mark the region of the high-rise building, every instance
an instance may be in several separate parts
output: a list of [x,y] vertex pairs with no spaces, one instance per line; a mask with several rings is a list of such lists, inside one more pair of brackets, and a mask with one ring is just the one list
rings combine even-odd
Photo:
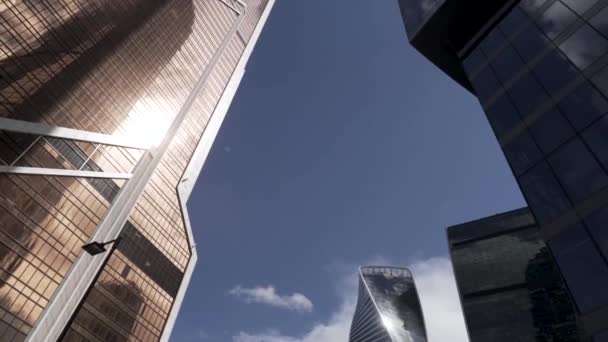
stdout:
[[575,311],[563,282],[548,251],[533,217],[527,207],[447,228],[447,233],[453,267],[469,336],[471,342],[509,342],[513,341],[530,342],[550,341],[573,342],[580,341],[578,331]]
[[0,2],[0,341],[149,341],[168,340],[197,259],[185,204],[241,79],[249,57],[275,0],[68,0],[46,1],[13,0]]
[[597,342],[608,342],[608,138],[608,2],[604,0],[468,0],[398,0],[410,43],[432,62],[479,99],[513,173],[540,228],[540,233],[555,260],[571,294],[584,327]]
[[424,320],[416,287],[411,272],[406,268],[390,266],[364,266],[359,269],[359,282],[358,299],[350,333],[349,342],[427,342]]

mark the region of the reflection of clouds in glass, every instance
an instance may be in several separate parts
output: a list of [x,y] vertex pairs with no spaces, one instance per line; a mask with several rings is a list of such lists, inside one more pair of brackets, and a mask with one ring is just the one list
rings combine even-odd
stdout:
[[407,0],[403,2],[402,1],[401,5],[405,14],[405,22],[406,28],[409,34],[416,32],[420,27],[440,6],[445,0]]
[[582,14],[589,9],[595,4],[599,1],[597,0],[561,0],[567,5],[578,13]]
[[576,32],[564,42],[559,47],[579,69],[583,69],[587,67],[605,53],[608,49],[608,42],[589,26],[585,25]]
[[573,23],[576,19],[576,14],[575,14],[563,4],[560,2],[556,2],[548,8],[542,15],[539,20],[539,24],[548,37],[552,39],[556,37],[567,27]]
[[548,1],[546,0],[522,0],[520,4],[521,8],[525,11],[529,13],[533,13],[537,10]]

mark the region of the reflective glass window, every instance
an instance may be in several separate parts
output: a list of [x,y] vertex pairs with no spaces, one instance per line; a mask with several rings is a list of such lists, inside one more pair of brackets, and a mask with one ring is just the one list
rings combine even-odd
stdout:
[[499,29],[495,28],[481,41],[480,45],[483,51],[487,56],[491,56],[504,45],[506,44],[506,39],[503,33]]
[[530,21],[527,15],[523,13],[521,9],[515,6],[508,15],[500,22],[499,26],[502,31],[509,37],[519,30]]
[[528,115],[541,104],[550,99],[546,92],[541,86],[536,79],[529,74],[525,74],[508,90],[515,105],[524,117]]
[[551,46],[552,44],[540,30],[534,25],[529,25],[525,30],[514,38],[512,42],[518,52],[523,58],[526,62],[530,62],[534,58],[543,52],[546,48]]
[[496,92],[500,87],[498,80],[495,75],[490,66],[488,66],[482,70],[472,82],[477,95],[480,101],[482,102],[486,100]]
[[602,253],[603,253],[604,257],[608,257],[608,206],[605,205],[600,209],[594,212],[585,218],[585,222],[593,239],[597,244],[600,248]]
[[567,83],[575,78],[579,73],[576,68],[572,65],[564,55],[557,50],[553,50],[545,56],[542,59],[534,68],[533,72],[544,87],[551,95],[556,95],[560,89],[564,87]]
[[519,5],[523,10],[524,11],[531,15],[536,14],[536,13],[544,4],[548,2],[548,0],[522,0]]
[[579,224],[566,229],[557,236],[549,240],[548,243],[579,309],[583,313],[587,313],[603,303],[608,302],[608,268],[582,226]]
[[575,128],[579,130],[587,126],[594,120],[606,113],[608,113],[608,102],[592,85],[587,82],[586,81],[560,101],[559,106],[562,111]]
[[605,8],[598,12],[595,16],[590,19],[590,24],[603,34],[606,37],[608,37],[608,7],[605,7]]
[[526,130],[523,130],[502,148],[504,153],[514,173],[517,175],[521,174],[531,167],[541,159],[542,155],[538,148]]
[[538,22],[542,30],[546,33],[549,38],[553,39],[563,32],[565,28],[574,23],[577,18],[576,14],[562,3],[558,1],[556,1],[542,14]]
[[573,129],[570,124],[563,116],[557,108],[553,108],[544,113],[530,126],[530,130],[535,140],[542,151],[546,154],[551,152],[560,145],[566,141],[575,134]]
[[578,68],[584,69],[594,62],[608,51],[608,41],[588,25],[583,25],[573,34],[566,40],[559,47]]
[[563,185],[566,191],[574,202],[579,202],[585,199],[597,191],[608,185],[608,177],[583,143],[577,138],[568,143],[560,148],[549,158],[549,162],[555,171],[556,175]]
[[583,132],[583,136],[585,140],[594,154],[607,169],[608,167],[608,116],[604,116],[590,127]]
[[534,213],[536,218],[540,224],[550,223],[563,212],[571,207],[569,202],[561,187],[554,176],[547,164],[543,162],[538,165],[519,178],[521,188],[531,209]]
[[463,63],[463,67],[466,73],[470,77],[476,73],[481,67],[485,62],[485,57],[479,48],[475,48],[464,60]]
[[588,10],[595,4],[599,1],[597,0],[561,0],[566,4],[572,9],[578,13],[581,14]]
[[524,64],[520,57],[511,46],[508,46],[500,52],[491,63],[495,70],[496,74],[499,79],[503,84],[507,82],[515,76],[524,68]]
[[516,109],[506,95],[503,95],[494,102],[490,108],[485,111],[488,118],[498,138],[500,138],[519,124],[521,121]]

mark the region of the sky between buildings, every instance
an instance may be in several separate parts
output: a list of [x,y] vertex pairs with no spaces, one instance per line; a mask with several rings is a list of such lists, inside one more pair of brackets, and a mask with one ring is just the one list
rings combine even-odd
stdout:
[[445,227],[525,205],[476,99],[428,62],[408,45],[396,0],[278,0],[249,63],[243,81],[188,204],[199,255],[199,260],[172,337],[176,341],[245,342],[346,342],[356,296],[356,266],[367,263],[387,263],[414,267],[431,342],[467,341],[449,262],[445,232]]

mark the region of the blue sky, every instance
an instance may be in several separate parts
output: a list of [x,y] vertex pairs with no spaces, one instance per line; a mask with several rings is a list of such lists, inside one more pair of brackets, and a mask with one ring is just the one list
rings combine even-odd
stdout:
[[441,331],[463,335],[447,255],[445,227],[522,206],[524,202],[476,99],[428,62],[408,45],[396,0],[278,0],[249,63],[241,85],[188,204],[199,256],[199,260],[172,336],[174,341],[259,342],[337,341],[347,328],[356,293],[354,271],[360,263],[383,262],[414,266],[432,341],[441,342]]

